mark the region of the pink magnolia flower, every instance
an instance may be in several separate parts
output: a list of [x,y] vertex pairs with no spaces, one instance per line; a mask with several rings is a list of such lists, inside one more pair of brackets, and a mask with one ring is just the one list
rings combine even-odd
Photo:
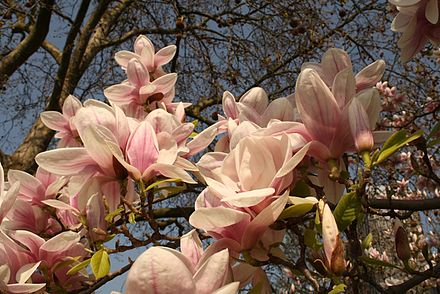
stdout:
[[96,126],[88,129],[88,133],[96,146],[100,146],[100,150],[113,158],[114,157],[119,163],[131,176],[135,180],[148,180],[158,174],[171,178],[178,178],[188,183],[195,183],[191,177],[184,169],[195,170],[195,167],[188,161],[178,156],[178,150],[176,142],[162,142],[165,146],[161,150],[159,145],[157,136],[148,120],[143,120],[131,133],[127,142],[125,153],[120,149],[115,137],[109,130],[100,126]]
[[[3,220],[7,214],[13,206],[16,200],[18,192],[20,188],[20,183],[18,182],[12,183],[8,190],[9,191],[5,191],[4,172],[4,171],[2,166],[0,162],[0,225],[2,224]],[[1,231],[1,226],[0,229]]]
[[293,121],[299,120],[299,118],[292,95],[288,97],[276,99],[269,103],[267,94],[261,87],[256,87],[243,94],[238,103],[229,91],[224,92],[222,104],[225,117],[219,115],[219,121],[204,130],[199,134],[187,145],[190,149],[190,154],[192,155],[206,148],[214,140],[217,135],[227,133],[218,142],[215,147],[216,151],[229,152],[229,145],[234,132],[240,124],[247,122],[246,128],[241,128],[240,131],[244,131],[249,134],[253,131],[263,127],[267,127],[272,121]]
[[[346,89],[344,83],[353,83],[354,81],[355,86],[353,89],[349,89],[350,92],[357,92],[373,87],[383,76],[385,68],[385,64],[383,60],[377,60],[363,69],[353,77],[351,70],[340,75],[336,81],[336,78],[339,73],[349,68],[352,69],[352,64],[349,56],[345,51],[337,48],[329,48],[324,54],[320,63],[307,62],[302,65],[301,72],[307,68],[314,69],[328,87],[334,91],[340,91],[332,88],[342,88]],[[353,97],[353,93],[349,94]]]
[[391,4],[395,5],[399,12],[392,22],[391,29],[394,31],[403,33],[397,44],[402,50],[401,60],[405,62],[409,61],[418,52],[423,48],[428,40],[432,42],[434,46],[438,46],[440,42],[440,23],[439,19],[440,1],[436,0],[388,0]]
[[143,120],[147,113],[162,106],[165,109],[174,110],[176,105],[172,103],[174,96],[174,86],[177,80],[177,74],[173,73],[163,75],[155,80],[150,81],[150,75],[146,67],[137,59],[133,58],[127,63],[127,74],[128,80],[116,85],[114,85],[104,90],[104,94],[112,103],[121,107],[128,116]]
[[165,247],[152,247],[139,256],[130,269],[126,282],[126,293],[156,293],[161,294],[186,293],[190,294],[195,293],[206,294],[210,293],[223,294],[230,294],[238,292],[239,282],[232,282],[232,272],[230,266],[230,260],[227,248],[218,252],[212,245],[205,252],[202,247],[201,242],[194,230],[181,237],[181,253],[175,250]]
[[71,267],[66,261],[76,259],[80,261],[84,259],[88,254],[85,250],[83,244],[79,242],[80,236],[77,232],[67,231],[58,234],[47,241],[39,236],[28,231],[20,230],[9,232],[10,238],[20,245],[21,250],[24,250],[30,258],[31,262],[37,262],[40,264],[39,268],[44,268],[46,277],[52,277],[48,280],[55,281],[65,289],[73,289],[80,286],[80,281],[85,280],[80,273],[70,276],[66,274]]
[[350,121],[353,126],[361,112],[363,116],[365,114],[359,108],[349,107],[352,101],[355,100],[361,104],[368,119],[367,125],[372,129],[378,118],[380,110],[380,101],[378,92],[375,88],[370,88],[357,93],[354,78],[350,68],[347,68],[338,73],[334,79],[334,85],[331,90],[321,78],[316,70],[309,68],[304,68],[298,78],[296,86],[296,103],[302,120],[312,139],[320,143],[320,148],[317,147],[313,155],[319,159],[326,161],[331,158],[338,159],[343,153],[354,149],[354,141],[350,131]]
[[128,62],[134,58],[140,61],[145,68],[152,74],[155,79],[165,74],[162,68],[162,66],[166,64],[172,60],[176,52],[176,45],[171,45],[167,46],[161,49],[157,52],[155,52],[154,46],[150,40],[144,35],[139,35],[135,41],[134,46],[134,52],[124,50],[116,53],[115,58],[116,62],[124,69],[128,69]]
[[275,221],[284,208],[287,201],[287,190],[293,182],[292,170],[302,161],[308,150],[309,145],[305,146],[292,157],[292,151],[289,139],[285,134],[280,140],[269,137],[256,137],[250,136],[243,138],[229,154],[218,152],[208,153],[203,156],[197,165],[208,186],[197,198],[195,206],[195,211],[190,218],[191,225],[204,230],[217,239],[228,238],[234,240],[240,244],[242,249],[253,249],[257,243],[271,224]]
[[46,111],[41,113],[40,117],[43,123],[49,128],[56,131],[55,138],[59,138],[58,147],[77,147],[81,146],[79,139],[78,141],[79,136],[75,126],[72,122],[72,120],[75,116],[77,111],[82,108],[82,104],[77,98],[72,95],[69,95],[64,102],[62,109],[62,113],[55,111]]
[[16,170],[9,170],[8,175],[8,180],[11,185],[17,182],[21,182],[20,188],[18,194],[18,198],[29,202],[36,205],[41,205],[41,201],[48,199],[53,199],[56,195],[67,182],[67,178],[63,177],[60,177],[48,172],[41,168],[38,168],[35,177],[29,174],[22,171]]
[[230,92],[226,91],[223,96],[222,104],[224,112],[227,118],[238,119],[241,121],[251,121],[262,127],[266,126],[271,119],[277,119],[283,121],[293,121],[295,118],[295,113],[290,101],[289,102],[289,97],[276,99],[269,103],[267,93],[261,87],[255,87],[250,90],[241,96],[238,103]]
[[36,263],[28,263],[23,266],[16,272],[15,277],[11,275],[11,271],[8,265],[4,264],[0,265],[0,290],[4,293],[24,293],[22,294],[32,293],[40,290],[47,285],[44,283],[32,283],[31,277],[40,264],[40,262]]

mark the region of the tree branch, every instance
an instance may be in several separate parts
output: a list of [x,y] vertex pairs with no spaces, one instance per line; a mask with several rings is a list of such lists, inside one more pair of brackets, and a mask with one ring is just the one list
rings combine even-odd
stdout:
[[419,211],[432,210],[436,209],[440,209],[440,198],[434,198],[430,199],[411,200],[377,199],[368,199],[368,203],[371,208],[380,209],[393,209],[398,210]]
[[33,53],[39,49],[49,31],[50,21],[52,13],[52,7],[54,3],[54,0],[41,0],[40,7],[36,23],[31,28],[30,32],[20,44],[10,52],[7,56],[3,57],[0,63],[0,85],[6,83],[9,78]]

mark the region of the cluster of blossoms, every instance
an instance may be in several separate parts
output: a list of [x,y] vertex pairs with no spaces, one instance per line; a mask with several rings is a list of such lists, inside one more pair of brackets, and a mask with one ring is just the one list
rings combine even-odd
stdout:
[[[148,249],[133,265],[126,282],[127,294],[152,289],[157,293],[235,293],[250,282],[262,286],[262,293],[272,293],[265,271],[250,261],[265,262],[272,256],[286,258],[278,246],[283,240],[285,231],[271,228],[287,206],[305,202],[317,207],[321,221],[324,263],[330,272],[339,273],[345,268],[337,225],[328,204],[311,196],[307,198],[293,197],[290,192],[300,180],[306,180],[322,188],[329,203],[337,204],[346,187],[338,182],[341,172],[346,169],[342,157],[347,152],[370,152],[375,144],[383,142],[386,134],[373,131],[381,109],[379,93],[375,86],[382,78],[386,66],[382,60],[374,62],[355,75],[347,52],[339,49],[330,49],[324,54],[321,63],[305,63],[296,82],[296,94],[269,102],[267,94],[260,88],[253,88],[237,101],[230,92],[225,92],[222,103],[224,115],[213,125],[194,136],[194,124],[186,121],[185,108],[189,104],[173,102],[177,74],[165,72],[161,67],[173,59],[176,48],[170,45],[156,52],[150,40],[142,35],[135,41],[134,52],[122,51],[116,54],[116,60],[126,72],[127,80],[103,91],[111,105],[90,99],[82,103],[72,95],[66,98],[61,113],[49,111],[41,114],[42,121],[57,133],[59,148],[41,153],[36,158],[39,168],[35,177],[20,171],[9,171],[6,192],[1,174],[0,230],[1,290],[13,293],[28,293],[43,289],[75,290],[90,278],[86,271],[68,272],[72,267],[89,258],[91,253],[112,238],[107,231],[112,222],[122,217],[116,213],[111,221],[106,216],[118,210],[141,209],[145,201],[144,188],[162,179],[177,179],[188,184],[197,184],[191,173],[207,186],[196,199],[194,212],[189,219],[190,224],[217,240],[204,251],[197,233],[193,231],[182,237],[180,251],[158,246]],[[205,150],[219,136],[214,152],[205,153],[195,165],[190,160],[193,155]],[[240,261],[242,255],[250,264]]]

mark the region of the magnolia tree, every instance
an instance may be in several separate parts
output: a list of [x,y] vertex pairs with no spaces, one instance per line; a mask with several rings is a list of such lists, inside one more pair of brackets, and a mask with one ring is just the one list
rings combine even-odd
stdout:
[[[440,277],[437,236],[413,233],[406,220],[416,211],[427,211],[417,219],[426,228],[436,225],[430,212],[440,208],[438,161],[432,150],[438,150],[440,125],[424,131],[406,128],[404,115],[389,121],[384,113],[393,111],[402,98],[395,87],[389,87],[384,74],[388,65],[382,60],[377,60],[355,73],[349,53],[339,48],[328,48],[319,62],[305,62],[296,81],[294,94],[270,100],[263,88],[253,87],[237,100],[228,90],[222,96],[222,111],[211,126],[187,118],[186,111],[191,103],[174,101],[177,75],[164,70],[177,52],[173,44],[157,51],[148,37],[140,34],[134,42],[133,51],[118,51],[114,59],[124,71],[127,79],[102,90],[108,101],[90,99],[82,102],[71,94],[65,100],[60,111],[41,112],[41,121],[55,133],[57,148],[39,153],[35,158],[39,167],[34,175],[10,168],[6,177],[0,165],[0,290],[9,293],[90,293],[126,271],[125,293],[237,293],[242,290],[258,293],[313,291],[320,293],[358,292],[364,284],[380,293],[402,293],[414,287],[433,288]],[[429,42],[435,45],[440,41],[439,0],[389,1],[399,10],[390,28],[400,33],[401,62],[408,62]],[[360,226],[371,216],[394,225],[391,253],[377,249],[374,235]],[[111,256],[136,247],[144,247],[145,251],[134,261],[119,269],[110,272]],[[395,188],[380,178],[384,171],[419,175],[419,180],[404,176]],[[424,112],[435,118],[439,107],[434,100]],[[393,271],[389,277],[374,275],[374,267]],[[178,218],[186,218],[190,225],[181,225]],[[410,157],[408,145],[418,148]],[[420,193],[410,193],[410,186],[416,186]]]

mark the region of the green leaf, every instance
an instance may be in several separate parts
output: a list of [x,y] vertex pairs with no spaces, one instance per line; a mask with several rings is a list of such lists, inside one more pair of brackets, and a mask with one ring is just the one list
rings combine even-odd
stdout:
[[120,207],[106,215],[105,217],[105,221],[109,222],[107,223],[112,223],[114,218],[115,217],[121,213],[123,210],[124,212],[124,208]]
[[295,185],[292,191],[291,190],[291,195],[299,196],[303,197],[310,196],[311,194],[309,186],[303,181],[298,181]]
[[136,217],[135,213],[131,212],[128,217],[128,220],[130,224],[135,224],[136,222]]
[[357,196],[355,192],[349,192],[351,193],[344,194],[340,200],[333,213],[335,219],[337,223],[338,227],[341,232],[345,230],[358,216],[360,212],[361,208],[361,201]]
[[384,144],[381,149],[377,160],[372,164],[376,165],[382,162],[394,153],[405,145],[417,139],[423,135],[423,130],[420,130],[411,135],[412,136],[407,137],[406,130],[400,130],[392,135]]
[[280,220],[293,217],[297,217],[305,215],[308,212],[312,210],[315,204],[313,203],[301,203],[303,204],[298,204],[290,206],[283,211],[279,217]]
[[90,258],[81,262],[74,266],[68,271],[67,270],[67,275],[73,275],[75,274],[84,268],[85,268],[90,264],[91,260]]
[[306,229],[304,232],[304,241],[305,245],[311,248],[316,251],[320,249],[322,246],[323,245],[319,243],[316,238],[316,231],[311,229]]
[[428,140],[439,132],[440,132],[440,122],[438,122],[433,128],[430,132],[427,137],[427,141]]
[[172,178],[168,179],[160,180],[148,186],[145,191],[148,191],[159,185],[163,183],[172,182],[181,182],[181,179],[175,178]]
[[362,248],[365,249],[369,249],[367,248],[371,247],[371,242],[372,244],[373,237],[371,233],[369,233],[362,242]]
[[106,252],[104,248],[102,248],[94,254],[93,255],[91,259],[91,265],[92,271],[96,279],[99,279],[104,277],[109,273],[110,269],[110,261],[108,253]]
[[390,263],[383,261],[379,260],[364,256],[362,256],[361,259],[365,264],[373,266],[377,266],[393,268],[400,269],[399,267]]
[[344,293],[346,286],[345,284],[340,284],[333,286],[332,290],[329,292],[327,293],[329,294],[333,294]]

